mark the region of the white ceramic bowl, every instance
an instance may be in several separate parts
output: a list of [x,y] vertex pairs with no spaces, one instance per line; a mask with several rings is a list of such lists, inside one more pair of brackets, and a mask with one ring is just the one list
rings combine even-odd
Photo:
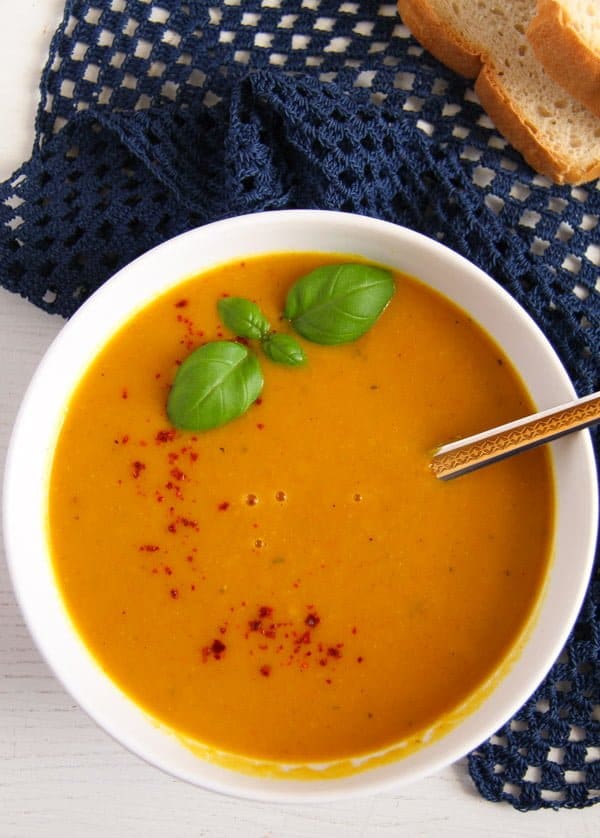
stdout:
[[47,353],[33,379],[17,419],[7,459],[4,498],[4,527],[9,567],[18,600],[39,649],[68,691],[101,726],[139,756],[172,774],[203,787],[255,799],[296,802],[369,793],[416,779],[455,761],[488,737],[524,703],[558,656],[579,611],[591,571],[598,516],[598,503],[594,456],[588,432],[580,432],[552,444],[557,485],[557,509],[553,564],[539,617],[518,660],[480,707],[448,734],[399,761],[339,779],[302,781],[260,778],[237,773],[198,758],[169,733],[160,729],[107,678],[91,658],[68,620],[52,576],[45,529],[46,494],[50,460],[67,401],[74,386],[99,348],[124,321],[159,293],[195,273],[236,258],[272,251],[318,251],[356,254],[415,276],[455,301],[486,329],[511,358],[540,410],[575,397],[569,378],[545,337],[513,299],[476,267],[436,242],[392,224],[348,214],[313,211],[287,211],[245,216],[205,226],[166,242],[123,269],[88,300],[64,328]]

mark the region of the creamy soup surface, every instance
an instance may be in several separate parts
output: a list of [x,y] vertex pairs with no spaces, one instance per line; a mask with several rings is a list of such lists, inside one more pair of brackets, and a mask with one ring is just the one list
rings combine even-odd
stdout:
[[349,260],[322,254],[275,254],[227,264],[178,286],[140,312],[108,342],[75,390],[60,434],[50,477],[48,524],[55,573],[68,611],[81,637],[110,678],[153,717],[188,737],[230,753],[282,762],[334,760],[376,751],[421,733],[474,693],[506,658],[534,611],[548,565],[553,517],[553,489],[548,455],[539,449],[450,482],[436,481],[427,466],[436,445],[527,414],[533,408],[515,372],[493,343],[464,313],[414,279],[396,273],[396,295],[374,327],[356,342],[331,348],[302,341],[309,362],[292,369],[261,358],[265,384],[261,397],[242,418],[203,434],[173,430],[164,407],[178,363],[205,341],[233,337],[218,321],[216,302],[223,294],[255,299],[278,329],[286,293],[295,280],[321,264]]

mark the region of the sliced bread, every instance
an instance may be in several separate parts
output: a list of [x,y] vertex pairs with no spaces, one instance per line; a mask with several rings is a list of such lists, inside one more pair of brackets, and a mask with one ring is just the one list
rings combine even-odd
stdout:
[[551,79],[535,56],[526,34],[536,9],[535,0],[398,0],[399,11],[403,21],[421,44],[445,64],[465,76],[476,78],[475,89],[481,102],[498,129],[534,169],[558,183],[584,183],[600,176],[600,120]]
[[537,0],[537,10],[528,27],[527,36],[533,47],[536,56],[550,76],[596,115],[600,117],[600,0]]

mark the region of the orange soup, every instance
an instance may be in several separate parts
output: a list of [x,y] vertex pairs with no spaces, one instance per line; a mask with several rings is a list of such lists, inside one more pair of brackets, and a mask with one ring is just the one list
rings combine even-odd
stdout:
[[261,359],[265,382],[261,396],[243,417],[206,433],[177,431],[168,422],[165,405],[176,370],[192,349],[210,340],[233,337],[219,322],[216,303],[224,294],[254,299],[278,329],[287,291],[296,279],[322,264],[345,259],[321,254],[275,254],[224,265],[169,291],[133,317],[102,349],[73,394],[58,440],[49,485],[49,537],[57,582],[77,632],[110,678],[144,710],[182,736],[224,752],[275,762],[335,761],[379,751],[406,740],[414,740],[474,695],[510,656],[536,610],[549,560],[554,498],[548,454],[538,449],[444,484],[432,477],[428,461],[435,446],[526,414],[533,408],[518,376],[494,343],[460,310],[416,280],[396,273],[395,297],[371,330],[357,341],[332,348],[301,341],[309,361],[294,369]]

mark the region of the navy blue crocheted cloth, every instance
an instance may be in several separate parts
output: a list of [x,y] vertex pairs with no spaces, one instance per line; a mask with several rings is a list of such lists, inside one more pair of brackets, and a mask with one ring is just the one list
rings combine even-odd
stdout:
[[[394,3],[333,0],[159,0],[70,0],[55,36],[43,76],[33,155],[0,189],[0,268],[2,284],[49,312],[69,316],[95,288],[122,266],[161,241],[197,225],[233,215],[276,208],[324,208],[364,214],[403,224],[441,241],[476,263],[503,285],[534,318],[557,349],[580,395],[600,389],[600,184],[558,188],[533,172],[496,132],[479,105],[469,83],[444,68],[418,46],[400,20]],[[576,627],[560,659],[519,714],[469,756],[470,772],[482,795],[492,801],[506,800],[520,810],[587,806],[600,800],[600,575],[597,569]]]

